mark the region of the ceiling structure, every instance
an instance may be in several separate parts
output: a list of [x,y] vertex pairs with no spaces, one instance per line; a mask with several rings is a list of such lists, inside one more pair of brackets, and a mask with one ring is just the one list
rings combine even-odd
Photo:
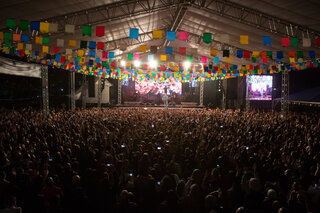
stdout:
[[[134,0],[57,0],[53,1],[45,0],[16,0],[14,1],[1,1],[0,6],[0,28],[5,31],[5,22],[7,18],[23,19],[33,21],[45,21],[59,24],[59,32],[49,34],[51,47],[55,46],[57,38],[69,39],[84,40],[104,42],[106,50],[115,51],[116,55],[126,57],[127,53],[138,52],[139,45],[144,44],[148,46],[158,46],[159,53],[164,53],[164,46],[172,46],[177,53],[177,47],[187,47],[187,51],[193,48],[198,48],[198,56],[210,56],[210,49],[224,50],[229,48],[232,58],[232,64],[251,64],[251,60],[240,59],[235,56],[237,50],[262,51],[284,51],[286,59],[286,52],[300,50],[304,51],[315,50],[317,57],[320,53],[320,49],[315,45],[315,39],[320,36],[320,18],[317,13],[320,6],[320,2],[316,0],[258,0]],[[161,39],[152,39],[152,30],[188,31],[190,40],[184,41],[176,40],[172,42],[168,42],[165,37]],[[304,48],[300,42],[299,47],[281,47],[281,37],[296,36],[301,41],[303,37],[312,38],[312,47]],[[82,37],[82,28],[84,24],[94,26],[106,26],[106,32],[104,37]],[[139,40],[129,39],[129,28],[139,28]],[[213,33],[213,43],[206,44],[201,40],[204,32]],[[64,29],[65,24],[72,24],[76,26],[75,34],[65,34]],[[239,35],[249,35],[249,45],[240,45],[239,40]],[[272,46],[264,46],[262,42],[262,36],[270,36],[272,40]],[[220,34],[230,34],[230,43],[223,43],[220,39]],[[126,45],[126,51],[120,51],[120,45]],[[221,51],[217,51],[221,61],[224,61]],[[93,29],[93,35],[95,35],[95,27]]]

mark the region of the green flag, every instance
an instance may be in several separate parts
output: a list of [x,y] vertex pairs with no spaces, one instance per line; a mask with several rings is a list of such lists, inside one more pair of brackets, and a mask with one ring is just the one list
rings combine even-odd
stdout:
[[253,57],[251,59],[253,63],[256,63],[257,59]]
[[210,33],[203,33],[203,42],[208,44],[212,42],[212,34]]
[[297,58],[303,58],[304,56],[303,55],[303,51],[297,51]]
[[192,62],[193,58],[192,56],[187,56],[187,61]]
[[16,26],[16,19],[6,19],[6,26],[9,30],[10,29],[14,30]]
[[83,34],[82,32],[83,36],[87,36],[85,35],[90,36],[91,36],[92,30],[92,26],[87,25],[83,25]]
[[12,33],[10,32],[5,32],[4,35],[4,40],[11,41],[12,41]]
[[267,51],[266,55],[267,55],[268,58],[272,59],[272,51]]
[[43,37],[42,40],[42,44],[49,44],[49,37]]
[[19,28],[23,31],[27,31],[29,27],[29,21],[27,20],[20,20]]
[[291,37],[290,40],[290,46],[294,47],[298,47],[299,39],[296,37]]
[[11,48],[12,42],[10,41],[6,41],[5,43],[5,47]]
[[130,53],[128,55],[128,60],[132,60],[133,59],[133,55],[134,54]]

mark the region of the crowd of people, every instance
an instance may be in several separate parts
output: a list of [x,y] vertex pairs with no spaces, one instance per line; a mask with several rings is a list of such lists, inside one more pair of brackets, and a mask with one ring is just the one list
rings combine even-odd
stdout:
[[252,212],[256,213],[313,212],[320,212],[320,115],[316,113],[290,113],[284,116],[279,113],[244,112],[213,109],[153,109],[149,108],[103,109],[96,108],[71,111],[52,111],[47,119],[39,112],[29,108],[21,111],[0,109],[0,210],[10,212],[94,212],[143,212],[232,213]]

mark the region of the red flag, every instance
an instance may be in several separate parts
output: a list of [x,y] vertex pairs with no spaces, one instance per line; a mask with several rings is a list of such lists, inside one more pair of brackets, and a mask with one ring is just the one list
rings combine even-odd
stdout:
[[320,47],[320,38],[317,38],[316,41],[317,46]]
[[288,37],[282,37],[282,45],[283,47],[287,47],[290,46],[290,38]]
[[96,35],[97,37],[101,37],[105,35],[105,27],[103,26],[96,26]]
[[288,54],[290,58],[295,58],[295,51],[289,51]]
[[97,49],[104,50],[104,43],[102,42],[98,42],[97,45]]
[[54,47],[53,50],[54,53],[58,53],[59,51],[59,47]]
[[244,58],[250,58],[250,51],[244,51]]
[[186,48],[179,48],[179,51],[180,55],[185,55],[186,53]]
[[61,56],[60,61],[63,65],[64,64],[66,59],[65,56]]
[[108,52],[103,52],[102,55],[103,58],[108,58]]

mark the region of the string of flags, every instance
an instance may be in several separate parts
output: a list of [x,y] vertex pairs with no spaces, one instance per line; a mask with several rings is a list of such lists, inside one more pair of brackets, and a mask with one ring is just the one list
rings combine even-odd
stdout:
[[[22,20],[17,24],[16,19],[7,19],[6,24],[7,28],[14,31],[6,32],[0,32],[1,52],[26,58],[30,61],[37,63],[45,63],[60,68],[80,73],[100,76],[104,77],[125,78],[136,80],[145,80],[164,81],[168,80],[177,81],[198,81],[213,80],[252,74],[268,74],[281,71],[298,70],[311,67],[318,67],[319,63],[315,61],[316,56],[314,51],[310,51],[306,54],[302,51],[288,51],[290,64],[280,65],[284,56],[284,51],[258,51],[236,50],[236,57],[241,58],[250,59],[256,65],[220,65],[220,58],[216,49],[210,49],[210,55],[212,59],[206,56],[201,56],[200,61],[203,66],[200,70],[195,70],[194,60],[193,55],[197,54],[197,49],[193,48],[180,47],[176,50],[172,47],[165,47],[165,54],[161,54],[158,59],[161,62],[151,69],[148,63],[155,60],[154,54],[158,51],[158,46],[152,46],[140,45],[138,53],[128,53],[127,58],[129,62],[121,66],[113,51],[105,51],[105,42],[100,42],[83,40],[79,41],[71,39],[67,41],[63,39],[57,39],[55,45],[50,41],[50,37],[45,34],[58,32],[58,24],[52,23]],[[180,40],[189,40],[188,32],[184,31],[173,31],[153,30],[152,35],[153,39],[160,39],[165,38],[169,41]],[[183,65],[170,62],[174,51],[179,53],[174,55],[184,56],[190,64],[190,68],[185,68]],[[282,47],[298,47],[299,39],[295,37],[282,37]],[[132,67],[132,60],[140,61],[140,53],[146,53],[149,52],[148,57],[149,62],[140,66]],[[92,37],[94,28],[90,25],[83,25],[82,30],[82,35]],[[28,29],[44,34],[35,36],[34,41],[38,48],[34,48],[30,37],[27,33]],[[100,37],[105,36],[105,26],[95,26],[95,36]],[[131,28],[129,32],[129,40],[139,38],[139,29]],[[230,49],[221,50],[221,54],[227,63],[231,63]],[[209,44],[213,42],[213,37],[212,33],[203,33],[203,42]],[[249,45],[249,35],[240,35],[239,39],[240,45]],[[75,33],[75,26],[67,23],[64,27],[65,33],[71,34]],[[262,43],[267,46],[273,45],[269,36],[262,36]],[[310,38],[302,38],[302,45],[305,47],[310,47],[312,43]],[[229,34],[220,34],[220,41],[224,43],[229,43]],[[274,59],[279,63],[278,66],[268,64],[270,59]],[[315,42],[320,48],[320,38],[317,38]],[[303,60],[308,55],[311,61],[303,62]],[[64,54],[60,53],[61,48],[66,47]],[[22,32],[16,33],[18,29]],[[256,61],[260,58],[261,62]],[[73,50],[79,47],[81,49]],[[41,50],[37,49],[41,46]]]

